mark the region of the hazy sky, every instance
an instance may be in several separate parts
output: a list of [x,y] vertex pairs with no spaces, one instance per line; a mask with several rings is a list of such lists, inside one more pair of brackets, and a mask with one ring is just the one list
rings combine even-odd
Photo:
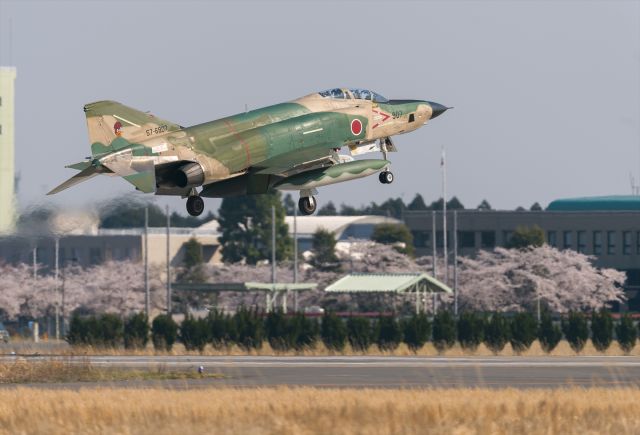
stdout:
[[[419,191],[429,202],[440,195],[439,154],[445,145],[448,164],[448,191],[473,208],[485,197],[496,208],[509,209],[539,201],[543,206],[560,197],[630,193],[630,172],[638,179],[640,167],[640,2],[579,1],[305,2],[221,2],[147,1],[129,2],[0,0],[0,64],[17,66],[16,164],[21,177],[19,199],[22,208],[48,201],[68,206],[90,205],[122,194],[141,196],[126,181],[102,176],[47,199],[43,194],[75,173],[63,167],[90,154],[82,105],[90,101],[112,99],[187,126],[258,107],[289,100],[327,87],[346,86],[370,88],[390,98],[420,98],[456,107],[420,130],[394,139],[400,152],[391,155],[396,182],[382,186],[375,176],[319,189],[320,206],[327,202],[361,204],[401,195],[407,202]],[[170,199],[171,208],[184,211],[183,200]],[[208,208],[217,209],[219,200],[207,200]],[[10,22],[13,29],[11,50],[9,40]]]

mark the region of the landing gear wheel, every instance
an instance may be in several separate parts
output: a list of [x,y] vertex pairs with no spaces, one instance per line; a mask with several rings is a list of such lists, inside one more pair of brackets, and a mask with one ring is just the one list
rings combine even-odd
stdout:
[[298,205],[300,212],[304,215],[309,215],[313,214],[316,210],[317,206],[317,202],[314,196],[307,197],[300,197]]
[[394,176],[392,172],[388,171],[384,171],[379,174],[379,181],[384,184],[391,184],[394,180]]
[[204,210],[204,200],[199,196],[195,195],[193,196],[189,196],[187,200],[186,206],[188,213],[192,216],[196,217],[202,214]]

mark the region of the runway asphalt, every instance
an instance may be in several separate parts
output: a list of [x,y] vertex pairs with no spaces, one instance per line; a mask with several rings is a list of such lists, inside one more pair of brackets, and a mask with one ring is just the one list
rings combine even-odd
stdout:
[[[201,365],[207,373],[217,373],[224,375],[219,379],[210,378],[173,381],[136,381],[108,382],[109,387],[158,386],[181,389],[221,386],[252,387],[285,385],[291,386],[339,387],[420,388],[426,387],[549,388],[577,386],[582,387],[605,387],[640,386],[640,357],[575,356],[571,357],[378,357],[372,356],[326,357],[206,356],[90,356],[86,357],[64,357],[66,361],[87,362],[97,367],[112,367],[156,370],[158,367],[176,370],[196,370]],[[78,388],[95,386],[97,383],[83,383],[65,384],[46,385],[55,388]],[[2,356],[0,362],[11,361],[18,357]],[[48,359],[52,357],[30,357],[29,360]]]

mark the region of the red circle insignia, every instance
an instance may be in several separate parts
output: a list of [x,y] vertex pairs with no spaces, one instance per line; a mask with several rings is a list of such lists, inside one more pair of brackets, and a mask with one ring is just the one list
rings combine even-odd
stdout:
[[358,119],[353,119],[351,122],[351,130],[352,134],[357,136],[358,135],[362,132],[362,124],[360,120]]
[[114,133],[119,136],[121,133],[122,124],[118,121],[114,124],[113,129],[114,127]]

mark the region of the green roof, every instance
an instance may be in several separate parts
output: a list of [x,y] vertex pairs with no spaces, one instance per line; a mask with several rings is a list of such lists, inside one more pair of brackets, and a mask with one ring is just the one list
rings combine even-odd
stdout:
[[640,196],[627,196],[621,195],[619,196],[612,196],[590,197],[575,198],[559,199],[551,202],[547,208],[548,211],[640,211]]
[[327,292],[393,292],[397,293],[408,292],[414,292],[418,289],[432,291],[437,291],[449,293],[454,293],[448,286],[425,273],[381,273],[379,274],[353,274],[347,275],[329,286],[324,290]]

